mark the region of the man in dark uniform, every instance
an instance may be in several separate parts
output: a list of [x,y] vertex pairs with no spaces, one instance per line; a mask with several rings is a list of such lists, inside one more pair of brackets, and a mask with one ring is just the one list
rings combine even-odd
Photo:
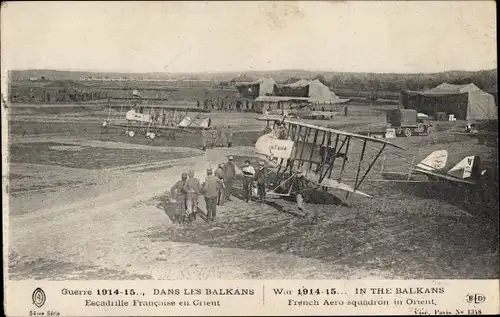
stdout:
[[227,127],[227,145],[228,147],[232,147],[233,139],[233,130],[231,126],[229,124]]
[[190,222],[196,220],[198,200],[199,192],[200,194],[201,188],[200,183],[198,179],[194,177],[194,171],[190,170],[188,174],[189,177],[185,183],[184,190],[186,193],[186,200],[188,217]]
[[228,162],[224,165],[224,181],[226,197],[225,197],[227,201],[231,201],[231,197],[232,193],[233,183],[236,173],[236,169],[233,160],[233,156],[229,156],[228,158]]
[[218,196],[217,205],[222,206],[224,205],[225,201],[225,197],[224,178],[224,164],[222,163],[221,162],[215,172],[215,177],[219,179],[222,184],[222,186],[218,191]]
[[222,186],[219,179],[213,176],[212,169],[207,169],[207,177],[202,187],[202,192],[205,197],[206,206],[207,210],[207,222],[215,222],[218,195],[218,191]]
[[266,196],[266,191],[267,171],[265,168],[265,164],[264,160],[259,162],[259,167],[256,172],[255,175],[255,179],[257,186],[258,191],[259,199],[262,203],[265,200]]
[[184,190],[187,178],[187,173],[182,173],[181,180],[176,183],[171,189],[171,202],[175,202],[176,204],[175,222],[180,223],[182,222],[185,214],[186,208],[186,194]]

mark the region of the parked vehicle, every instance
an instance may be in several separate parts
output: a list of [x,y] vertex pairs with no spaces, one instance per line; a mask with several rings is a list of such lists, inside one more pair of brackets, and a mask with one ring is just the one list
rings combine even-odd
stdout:
[[386,111],[386,116],[387,122],[391,127],[396,129],[396,135],[399,136],[403,135],[410,138],[413,134],[423,134],[430,135],[433,130],[432,119],[434,118],[427,116],[420,116],[415,109],[397,109],[393,110]]

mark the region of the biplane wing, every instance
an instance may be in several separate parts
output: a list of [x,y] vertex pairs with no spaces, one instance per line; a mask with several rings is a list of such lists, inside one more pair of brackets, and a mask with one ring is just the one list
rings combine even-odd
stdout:
[[129,110],[125,115],[126,123],[115,123],[114,126],[127,128],[127,134],[128,132],[138,128],[147,130],[146,135],[149,137],[153,138],[157,135],[150,130],[158,132],[163,130],[167,131],[194,132],[210,127],[210,118],[201,118],[199,113],[192,116],[185,108],[184,111],[180,111],[176,108],[170,108],[150,106],[148,113],[138,113],[133,109]]
[[[258,120],[274,122],[273,131],[260,137],[255,144],[255,151],[277,165],[277,181],[284,179],[289,175],[295,174],[302,176],[311,183],[319,186],[338,189],[350,193],[354,193],[369,197],[369,195],[358,190],[364,180],[385,148],[389,146],[398,149],[403,149],[402,147],[387,141],[357,134],[290,120],[282,117],[272,116],[261,116]],[[350,185],[342,182],[342,177],[347,177],[354,180],[354,184]]]

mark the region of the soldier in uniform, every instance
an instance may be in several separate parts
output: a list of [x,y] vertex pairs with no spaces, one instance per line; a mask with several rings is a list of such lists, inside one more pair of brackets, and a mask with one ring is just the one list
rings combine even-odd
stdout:
[[199,194],[201,190],[200,183],[198,179],[194,177],[194,171],[190,170],[188,174],[188,178],[184,186],[184,190],[186,193],[186,201],[188,217],[189,222],[196,220],[198,200]]
[[218,191],[218,196],[217,205],[223,206],[225,202],[225,196],[224,171],[224,164],[222,163],[221,162],[215,172],[215,177],[219,179],[221,182],[222,186]]
[[268,175],[267,176],[267,171],[265,168],[265,164],[264,160],[259,162],[259,167],[256,172],[255,175],[255,179],[257,186],[258,191],[259,199],[261,202],[265,200],[266,196],[266,183]]
[[208,128],[204,128],[201,133],[202,137],[202,148],[205,152],[209,145],[209,132]]
[[224,165],[223,174],[224,172],[224,178],[225,192],[226,195],[224,200],[231,201],[231,197],[232,193],[233,183],[236,173],[236,169],[233,160],[233,156],[229,156],[228,158],[228,162]]
[[202,192],[205,197],[206,206],[207,210],[207,221],[212,222],[215,220],[216,214],[218,191],[222,186],[222,185],[219,179],[213,176],[212,169],[207,169],[207,177],[202,187]]
[[227,145],[228,147],[232,147],[233,139],[233,131],[231,126],[229,124],[227,127]]
[[183,222],[186,209],[186,194],[184,190],[185,185],[187,180],[187,173],[182,173],[181,180],[176,183],[171,189],[171,202],[177,203],[176,207],[175,222],[179,223]]
[[249,160],[245,160],[245,165],[242,169],[243,175],[243,184],[244,196],[246,203],[247,201],[248,203],[252,196],[252,192],[251,192],[253,180],[255,175],[255,171]]

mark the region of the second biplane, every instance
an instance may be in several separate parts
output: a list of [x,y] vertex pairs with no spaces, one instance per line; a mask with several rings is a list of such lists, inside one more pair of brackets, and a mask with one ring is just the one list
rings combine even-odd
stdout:
[[143,134],[148,138],[153,139],[166,133],[171,136],[176,132],[198,132],[206,128],[210,128],[211,124],[211,118],[205,117],[200,113],[193,112],[188,110],[196,110],[191,108],[170,107],[160,106],[137,106],[130,109],[125,115],[125,119],[112,124],[117,127],[122,127],[126,129],[126,133],[129,137],[133,137],[137,134]]
[[[268,127],[265,134],[258,139],[255,145],[256,153],[263,157],[273,166],[271,174],[269,196],[297,196],[297,202],[304,189],[303,183],[308,183],[319,189],[336,189],[347,192],[345,198],[351,193],[369,197],[370,195],[359,190],[361,185],[384,150],[389,147],[393,149],[405,149],[400,146],[387,141],[356,134],[290,120],[283,117],[279,121],[277,116],[264,116],[257,119],[267,122]],[[345,183],[342,179],[347,179]]]

